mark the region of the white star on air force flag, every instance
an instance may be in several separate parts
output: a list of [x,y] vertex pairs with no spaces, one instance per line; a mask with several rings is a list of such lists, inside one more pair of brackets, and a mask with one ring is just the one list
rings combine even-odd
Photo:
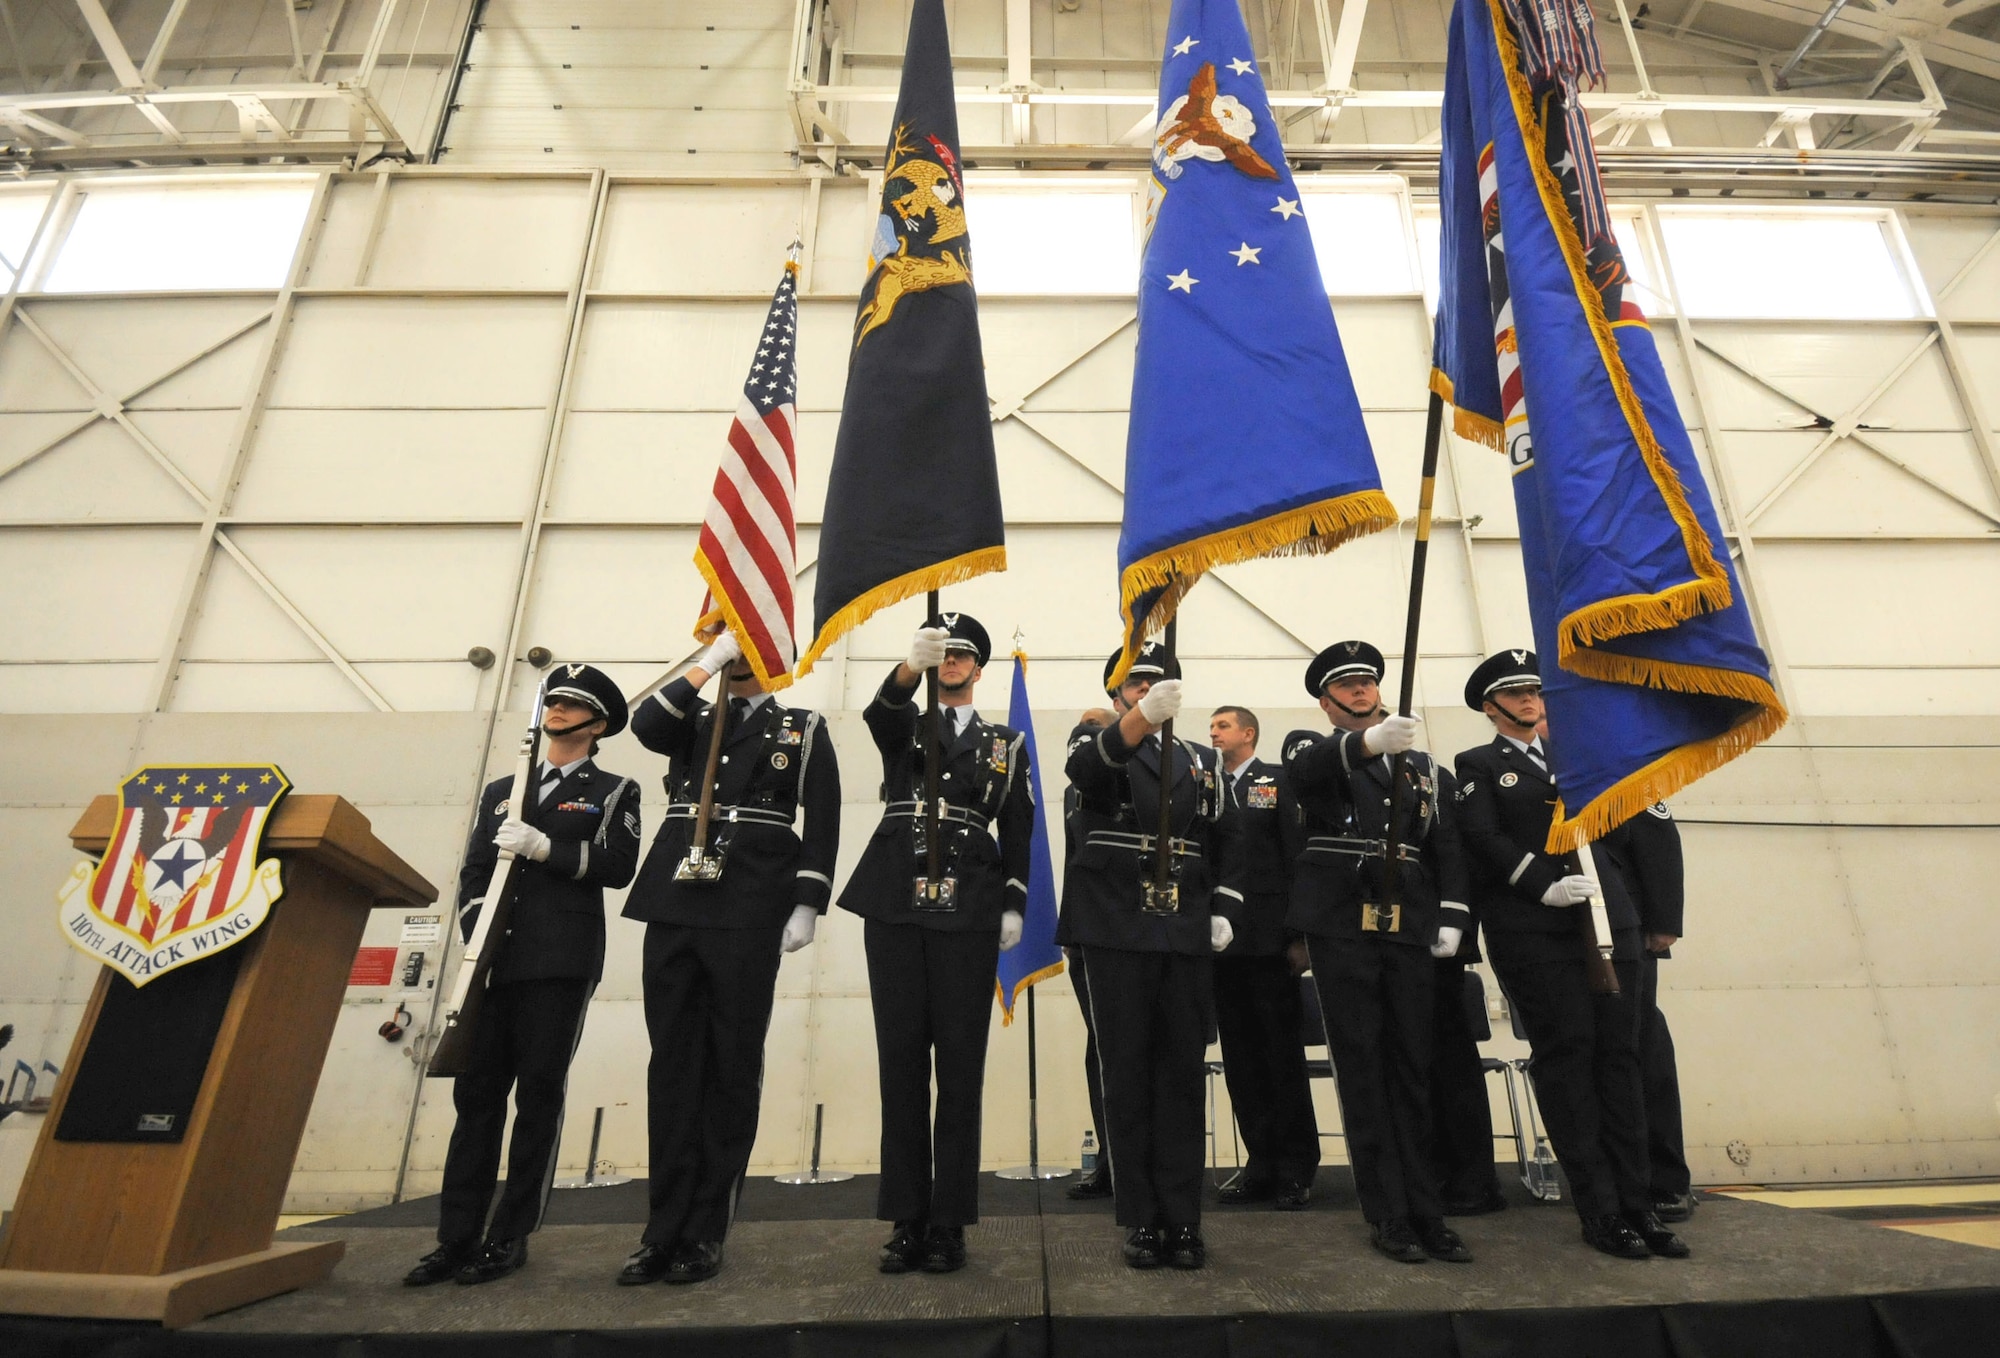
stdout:
[[1187,292],[1191,294],[1193,285],[1201,280],[1192,277],[1189,271],[1184,268],[1178,275],[1167,275],[1170,286],[1170,291],[1177,290]]

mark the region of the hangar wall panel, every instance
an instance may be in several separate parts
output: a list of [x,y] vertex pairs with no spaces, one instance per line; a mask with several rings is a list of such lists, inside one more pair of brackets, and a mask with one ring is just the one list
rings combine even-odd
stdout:
[[[535,680],[527,648],[602,662],[631,693],[656,683],[692,649],[694,531],[786,243],[801,234],[800,595],[808,599],[871,200],[867,182],[423,172],[337,176],[292,279],[277,293],[11,299],[0,335],[0,623],[0,832],[14,947],[0,966],[0,1013],[29,1061],[63,1062],[90,971],[47,925],[75,811],[139,762],[236,751],[278,761],[302,789],[348,795],[389,843],[449,893],[478,785],[504,771]],[[1949,209],[1897,210],[1941,319],[1874,324],[1655,317],[1658,334],[1796,720],[1783,734],[1681,797],[1691,872],[1689,937],[1666,971],[1698,1176],[1710,1181],[1949,1175],[2000,1171],[2000,1065],[1985,1042],[2000,991],[1977,964],[1995,944],[1975,886],[2000,872],[1992,789],[2000,780],[2000,647],[1993,411],[2000,410],[2000,319],[1978,300],[1999,217]],[[1004,641],[1018,626],[1031,653],[1040,747],[1053,758],[1096,684],[1115,626],[1114,566],[1134,334],[1130,295],[987,297],[981,307],[1013,567],[952,591]],[[1195,704],[1248,703],[1271,736],[1323,723],[1298,686],[1303,660],[1336,635],[1401,636],[1410,525],[1321,558],[1219,569],[1189,603],[1181,636]],[[454,958],[402,941],[402,915],[371,922],[367,944],[425,953],[417,986],[351,989],[293,1185],[294,1207],[332,1211],[434,1188],[450,1123],[448,1092],[375,1031],[401,1002],[425,1024]],[[823,1103],[828,1163],[867,1169],[878,1138],[866,972],[855,918],[835,910],[812,948],[782,964],[755,1168],[795,1168]],[[1433,747],[1446,755],[1487,738],[1456,692],[1477,658],[1527,632],[1510,484],[1491,453],[1451,439],[1438,494],[1419,692]],[[613,920],[611,958],[572,1081],[563,1170],[581,1170],[593,1108],[606,1108],[603,1159],[634,1173],[645,1159],[638,925]],[[1392,499],[1412,512],[1430,320],[1416,293],[1333,300]],[[792,699],[828,712],[846,773],[842,865],[851,865],[874,822],[875,759],[858,715],[919,617],[915,602],[887,610],[836,647]],[[1077,1013],[1061,977],[1042,989],[1042,1146],[1062,1159],[1086,1125]],[[986,1103],[988,1164],[1025,1158],[1024,1031],[995,1029]],[[662,764],[622,735],[601,761],[640,780],[649,827],[659,825]],[[984,708],[1003,708],[1006,667],[993,665]]]

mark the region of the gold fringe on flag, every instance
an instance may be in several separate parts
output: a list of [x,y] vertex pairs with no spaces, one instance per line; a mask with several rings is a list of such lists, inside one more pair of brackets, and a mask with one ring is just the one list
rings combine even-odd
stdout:
[[[1196,539],[1132,563],[1121,575],[1121,614],[1125,622],[1126,648],[1109,683],[1119,685],[1137,654],[1131,648],[1132,636],[1158,633],[1174,615],[1181,600],[1204,572],[1214,567],[1258,558],[1325,554],[1351,540],[1390,527],[1399,521],[1397,510],[1382,491],[1369,490],[1329,499]],[[1143,594],[1163,586],[1167,588],[1143,620],[1143,628],[1137,627],[1131,609]]]
[[988,573],[1006,570],[1005,545],[994,545],[922,568],[878,585],[846,604],[826,623],[794,668],[794,676],[804,676],[829,647],[879,610],[910,598]]
[[1452,379],[1443,370],[1433,367],[1430,374],[1429,389],[1440,397],[1452,411],[1454,433],[1457,437],[1501,453],[1506,452],[1503,426],[1497,421],[1473,411],[1462,408],[1455,402],[1455,391]]
[[759,649],[746,643],[750,633],[730,601],[714,568],[698,547],[694,560],[698,572],[704,580],[715,605],[696,622],[693,633],[697,641],[712,642],[725,625],[737,636],[744,659],[748,660],[764,691],[773,692],[790,685],[795,677],[787,671],[774,675],[767,673]]
[[1001,1005],[1003,1016],[1003,1027],[1010,1027],[1013,1021],[1013,1011],[1023,993],[1034,985],[1063,973],[1065,969],[1065,963],[1060,960],[1019,979],[1015,984],[1012,998],[1008,996],[1005,989],[996,976],[995,987],[996,1001]]

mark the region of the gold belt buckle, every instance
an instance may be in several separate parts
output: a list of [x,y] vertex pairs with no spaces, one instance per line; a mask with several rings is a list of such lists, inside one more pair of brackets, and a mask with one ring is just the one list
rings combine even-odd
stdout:
[[1361,906],[1361,928],[1363,932],[1400,932],[1401,908],[1400,904],[1385,906],[1370,902]]
[[912,909],[925,912],[947,912],[956,910],[956,896],[958,881],[954,875],[941,876],[934,885],[926,875],[919,875],[914,878]]
[[1142,883],[1142,910],[1146,913],[1160,915],[1174,915],[1179,913],[1179,881],[1170,881],[1164,885],[1149,879]]
[[701,846],[693,846],[675,869],[674,880],[678,882],[712,883],[718,881],[723,871],[724,861],[722,854],[705,852]]

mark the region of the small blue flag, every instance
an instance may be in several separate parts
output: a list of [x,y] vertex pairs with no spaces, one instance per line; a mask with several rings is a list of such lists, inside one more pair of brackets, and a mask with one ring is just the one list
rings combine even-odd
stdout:
[[1168,24],[1138,304],[1138,335],[1126,460],[1124,516],[1118,557],[1125,649],[1114,678],[1121,676],[1148,635],[1165,627],[1188,590],[1209,567],[1263,556],[1319,553],[1396,523],[1396,512],[1384,493],[1303,210],[1237,0],[1175,0]]
[[1058,912],[1043,799],[1035,785],[1040,769],[1025,676],[1029,658],[1017,649],[1007,725],[1023,734],[1030,775],[1029,790],[1033,804],[1032,833],[1023,935],[1017,946],[999,956],[996,984],[997,997],[1003,1009],[1003,1026],[1011,1025],[1015,1003],[1024,990],[1064,971],[1064,958],[1055,940]]
[[1578,44],[1551,44],[1535,33],[1526,58],[1509,9],[1546,24],[1562,17],[1505,0],[1459,0],[1452,19],[1443,111],[1440,298],[1433,352],[1433,389],[1455,406],[1455,431],[1503,452],[1510,461],[1530,608],[1550,726],[1553,767],[1562,793],[1547,845],[1555,853],[1595,838],[1765,739],[1787,720],[1660,358],[1613,233],[1591,227],[1602,186],[1567,107],[1594,45],[1582,10]]

